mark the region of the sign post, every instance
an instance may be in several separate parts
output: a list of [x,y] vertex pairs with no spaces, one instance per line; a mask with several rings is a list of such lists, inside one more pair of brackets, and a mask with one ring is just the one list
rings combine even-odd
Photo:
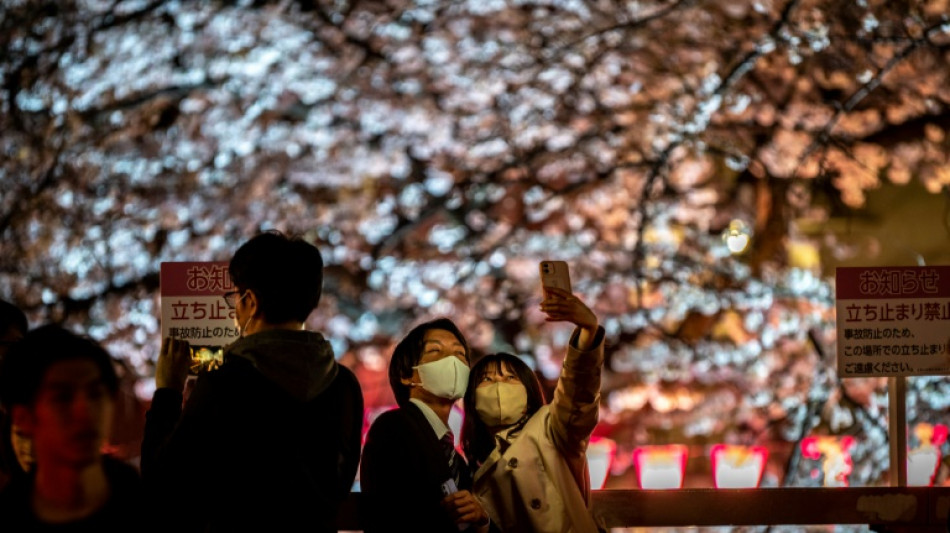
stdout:
[[950,374],[950,265],[926,267],[844,267],[836,269],[837,370],[841,378],[888,376],[891,485],[903,487],[907,485],[906,376]]
[[[907,434],[906,411],[906,378],[902,376],[893,376],[888,378],[888,415],[890,450],[890,480],[891,486],[900,487],[907,487]],[[896,470],[893,465],[897,466]]]

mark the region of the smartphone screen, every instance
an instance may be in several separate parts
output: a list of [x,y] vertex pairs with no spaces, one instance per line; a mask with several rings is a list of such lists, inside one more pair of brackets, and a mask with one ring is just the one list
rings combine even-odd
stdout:
[[562,261],[543,260],[540,264],[539,268],[542,285],[542,289],[549,287],[561,289],[568,292],[572,292],[568,266],[566,262]]
[[190,346],[191,356],[191,362],[189,366],[189,374],[196,375],[201,372],[214,370],[221,366],[223,362],[223,347],[219,346],[194,346]]

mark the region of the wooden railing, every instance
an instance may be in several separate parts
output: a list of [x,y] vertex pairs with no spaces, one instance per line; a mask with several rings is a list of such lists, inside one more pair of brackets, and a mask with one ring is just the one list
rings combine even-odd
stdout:
[[[679,490],[602,490],[592,492],[594,513],[603,518],[608,527],[671,527],[684,526],[861,524],[880,526],[885,531],[946,532],[950,507],[950,488],[898,487],[868,487],[862,488],[683,489]],[[361,530],[360,493],[352,493],[345,505],[338,520],[338,529],[349,531]]]

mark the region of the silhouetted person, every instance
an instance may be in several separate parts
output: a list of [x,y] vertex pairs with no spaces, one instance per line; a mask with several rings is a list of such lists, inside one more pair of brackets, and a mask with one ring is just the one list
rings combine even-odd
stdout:
[[[28,464],[28,441],[19,436],[15,445],[11,420],[4,405],[0,404],[0,488],[6,485],[10,478],[24,473]],[[17,307],[11,303],[0,299],[0,369],[5,355],[13,345],[25,335],[28,329],[28,323],[26,315]],[[23,465],[17,459],[15,450],[21,450]]]
[[141,488],[138,474],[133,467],[103,455],[101,450],[109,434],[118,382],[112,359],[106,351],[92,340],[78,336],[57,326],[44,326],[31,331],[6,354],[0,376],[0,396],[9,408],[14,422],[30,438],[33,462],[30,474],[13,479],[0,496],[0,527],[5,531],[85,531],[108,532],[141,529],[144,518],[141,511]]
[[9,348],[24,336],[28,329],[28,322],[25,313],[15,305],[5,300],[0,300],[0,362],[2,360]]
[[174,530],[227,531],[336,531],[335,522],[340,504],[352,486],[359,460],[363,410],[362,392],[353,372],[336,362],[330,344],[318,333],[304,330],[304,324],[321,297],[323,260],[317,248],[303,240],[272,232],[257,235],[238,249],[228,267],[236,290],[225,296],[243,336],[225,349],[221,368],[200,374],[182,410],[182,393],[190,357],[187,342],[165,338],[156,370],[156,391],[147,417],[142,454],[143,476],[157,506],[153,514]]

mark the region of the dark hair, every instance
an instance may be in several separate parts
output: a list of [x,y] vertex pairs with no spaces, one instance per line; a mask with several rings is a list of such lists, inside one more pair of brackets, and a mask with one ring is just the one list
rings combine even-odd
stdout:
[[86,337],[75,334],[57,325],[46,325],[27,332],[23,338],[10,349],[3,361],[3,366],[0,370],[0,400],[6,406],[33,404],[47,370],[55,363],[68,360],[85,359],[92,361],[99,369],[101,380],[111,395],[116,395],[119,384],[112,358],[107,351],[96,342]]
[[527,391],[527,417],[531,416],[546,403],[539,379],[533,370],[520,358],[512,354],[503,352],[487,355],[479,359],[471,369],[468,386],[464,398],[464,418],[461,436],[461,444],[470,464],[474,468],[485,460],[495,447],[494,437],[478,415],[475,405],[475,392],[483,377],[492,371],[499,372],[503,364],[512,370]]
[[323,259],[318,249],[312,244],[299,237],[289,237],[275,230],[258,234],[242,245],[235,253],[229,264],[229,271],[232,282],[240,292],[251,290],[256,294],[261,313],[265,321],[274,324],[292,321],[304,322],[317,306],[321,297],[323,280]]
[[28,323],[27,318],[24,312],[16,306],[9,302],[4,300],[0,300],[0,336],[4,336],[11,330],[18,331],[21,335],[26,333],[28,329]]
[[410,395],[409,391],[410,387],[402,383],[401,379],[412,377],[413,367],[417,365],[422,355],[423,343],[426,333],[431,330],[446,330],[453,334],[464,347],[466,360],[469,360],[469,348],[467,342],[458,327],[448,318],[439,318],[416,326],[398,343],[393,352],[390,362],[388,371],[390,384],[396,400],[401,407],[408,403]]

